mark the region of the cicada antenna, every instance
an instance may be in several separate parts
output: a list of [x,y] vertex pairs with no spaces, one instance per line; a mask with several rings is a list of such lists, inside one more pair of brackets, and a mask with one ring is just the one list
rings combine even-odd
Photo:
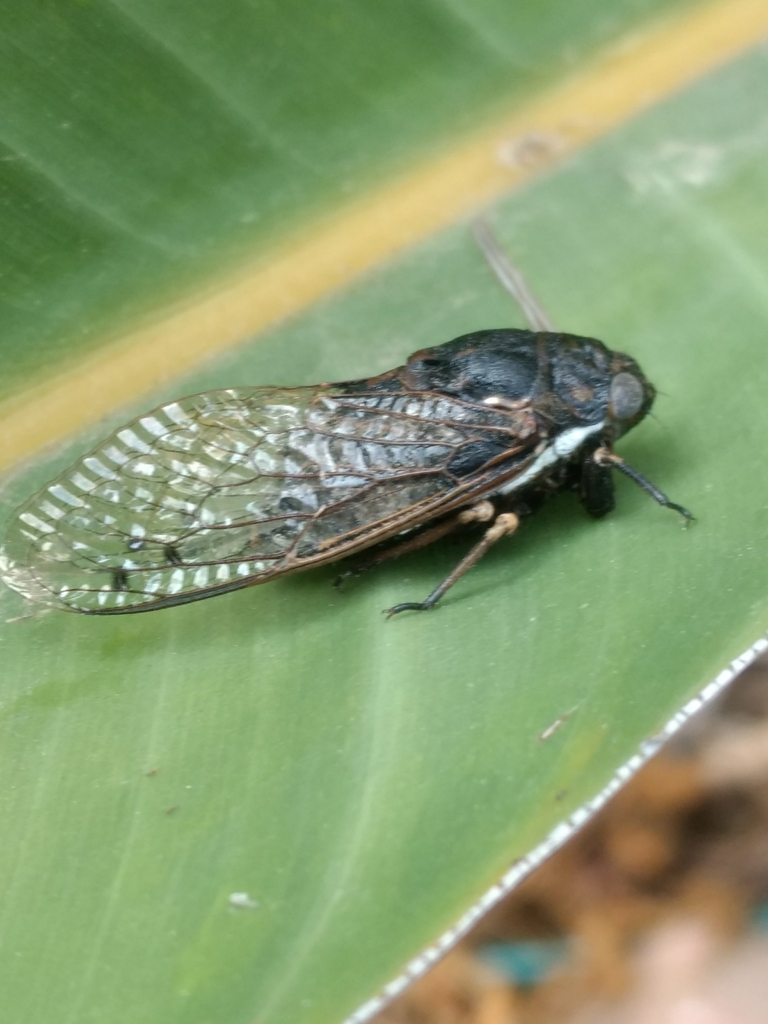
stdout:
[[513,297],[521,309],[530,328],[534,331],[555,332],[556,328],[533,294],[522,273],[513,263],[503,248],[488,222],[485,218],[478,218],[473,221],[472,228],[474,237],[477,244],[502,287]]
[[[670,429],[666,422],[657,414],[652,411],[654,410],[649,410],[646,414],[648,418],[654,420],[663,431],[669,433]],[[657,394],[663,394],[663,393],[657,391]]]

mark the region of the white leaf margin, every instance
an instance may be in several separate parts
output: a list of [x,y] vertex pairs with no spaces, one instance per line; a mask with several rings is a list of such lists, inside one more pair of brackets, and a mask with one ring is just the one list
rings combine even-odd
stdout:
[[669,720],[658,733],[640,743],[637,752],[615,772],[605,787],[558,825],[526,856],[517,860],[501,879],[482,895],[453,926],[440,935],[436,941],[407,963],[402,972],[384,986],[379,993],[367,1001],[341,1023],[344,1024],[364,1024],[381,1011],[415,981],[421,977],[466,935],[482,916],[520,884],[527,876],[560,848],[603,808],[606,803],[695,715],[712,702],[748,667],[768,649],[768,636],[763,636],[737,657]]

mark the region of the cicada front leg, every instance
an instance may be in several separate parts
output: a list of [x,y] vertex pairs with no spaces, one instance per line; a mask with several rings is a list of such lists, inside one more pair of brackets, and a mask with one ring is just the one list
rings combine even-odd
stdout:
[[596,466],[607,470],[616,469],[627,476],[653,498],[661,506],[675,511],[682,516],[686,523],[695,520],[693,514],[683,506],[672,501],[658,488],[638,471],[633,468],[623,459],[610,449],[606,447],[601,447],[594,450],[591,457]]
[[601,518],[615,508],[615,487],[611,467],[595,459],[593,450],[585,456],[582,463],[578,489],[578,495],[582,505],[593,518]]

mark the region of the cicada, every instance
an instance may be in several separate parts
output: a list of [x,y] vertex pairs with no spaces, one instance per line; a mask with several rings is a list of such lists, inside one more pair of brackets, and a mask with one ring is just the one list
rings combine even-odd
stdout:
[[388,612],[430,608],[483,553],[558,491],[575,491],[588,514],[600,518],[614,507],[613,470],[624,472],[660,503],[691,519],[690,512],[672,501],[613,451],[616,441],[648,414],[656,392],[635,361],[594,339],[542,329],[481,330],[414,353],[403,366],[371,378],[301,387],[244,387],[207,392],[165,404],[116,431],[28,501],[14,514],[0,556],[0,578],[24,597],[66,610],[102,615],[142,612],[180,605],[273,580],[280,576],[369,552],[369,563],[415,548],[461,528],[481,529],[481,535],[451,574],[423,601],[398,604]]

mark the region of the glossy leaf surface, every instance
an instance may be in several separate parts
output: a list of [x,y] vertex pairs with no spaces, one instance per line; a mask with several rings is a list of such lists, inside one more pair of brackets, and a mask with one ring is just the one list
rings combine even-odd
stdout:
[[348,0],[306,5],[302,0],[228,0],[223,7],[198,0],[95,0],[57,5],[44,0],[0,1],[0,299],[3,303],[0,400],[140,322],[159,305],[254,254],[266,239],[293,233],[332,204],[352,198],[487,117],[489,109],[521,100],[577,67],[585,56],[659,13],[685,6],[678,0],[614,0],[608,12],[601,0],[550,0],[534,7],[495,0],[437,4],[430,0],[392,0],[384,5]]
[[[765,334],[768,313],[768,137],[762,95],[767,60],[760,50],[659,107],[502,204],[494,214],[499,231],[558,324],[632,353],[661,392],[656,413],[619,446],[625,458],[698,515],[690,530],[621,479],[617,513],[593,524],[568,497],[556,501],[516,538],[498,546],[434,613],[383,622],[381,608],[423,596],[466,550],[451,541],[380,569],[337,593],[330,568],[173,611],[107,621],[56,613],[1,626],[0,821],[7,840],[0,850],[0,988],[9,1017],[21,1023],[153,1020],[328,1024],[342,1020],[466,910],[506,868],[587,798],[694,692],[768,627],[768,483],[761,469],[767,424]],[[168,389],[160,398],[232,384],[296,384],[375,373],[396,364],[410,352],[469,330],[519,321],[478,256],[465,226],[457,226],[302,316]],[[98,439],[114,422],[13,478],[2,497],[9,508]],[[3,620],[25,609],[5,590],[0,605]],[[540,734],[567,712],[567,721],[545,742]]]

